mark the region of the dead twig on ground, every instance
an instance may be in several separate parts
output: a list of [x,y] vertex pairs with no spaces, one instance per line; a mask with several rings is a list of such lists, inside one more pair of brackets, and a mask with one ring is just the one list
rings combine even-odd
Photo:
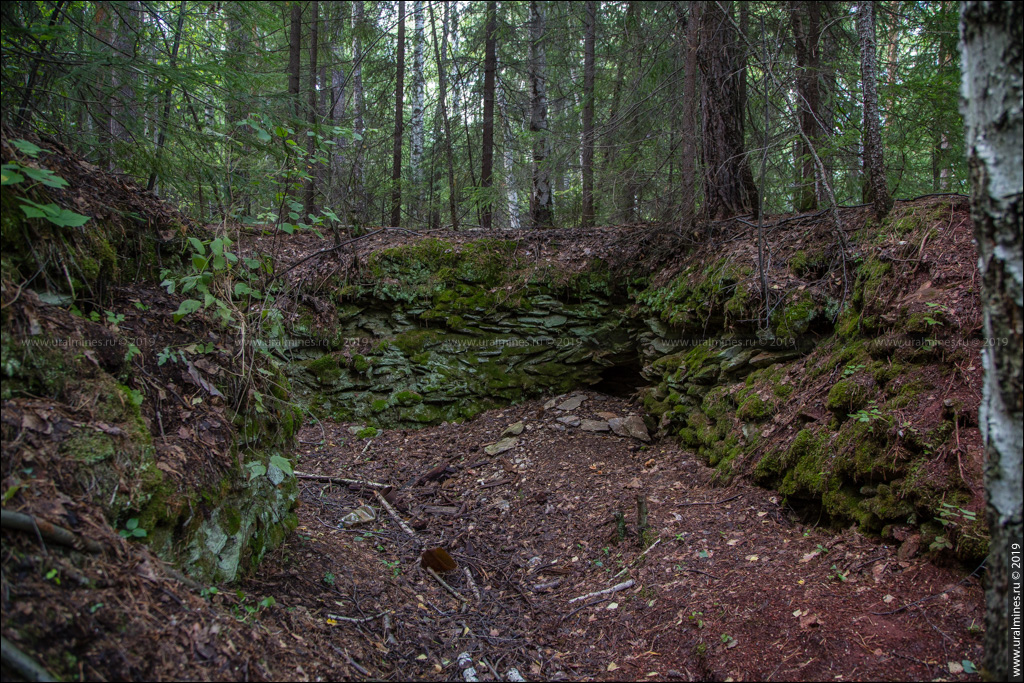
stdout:
[[81,551],[86,551],[92,553],[101,553],[104,546],[95,540],[81,537],[73,532],[27,514],[11,511],[4,509],[0,515],[0,527],[23,531],[29,533],[38,533],[43,539]]
[[567,604],[573,604],[573,603],[604,595],[608,595],[631,587],[636,583],[632,578],[626,581],[606,589],[605,589],[574,598],[569,600]]
[[296,471],[294,474],[297,479],[303,479],[328,482],[331,483],[362,486],[367,488],[380,489],[388,488],[388,485],[375,482],[366,481],[321,475],[309,474]]

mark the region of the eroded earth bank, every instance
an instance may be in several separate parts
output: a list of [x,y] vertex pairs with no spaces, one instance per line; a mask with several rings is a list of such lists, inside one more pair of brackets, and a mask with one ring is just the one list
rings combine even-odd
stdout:
[[[24,218],[5,190],[3,221],[3,638],[60,678],[270,680],[464,678],[458,655],[467,652],[480,679],[614,679],[970,679],[981,654],[985,538],[978,429],[980,321],[970,223],[964,198],[944,195],[900,203],[886,223],[873,222],[863,208],[842,209],[839,227],[826,214],[773,216],[765,223],[773,246],[761,272],[754,227],[742,219],[705,225],[694,233],[667,226],[507,233],[376,231],[336,248],[311,233],[288,236],[260,226],[196,226],[145,193],[54,149],[45,163],[71,183],[47,196],[92,217],[88,228],[61,228]],[[19,531],[7,512],[31,516],[41,533]],[[4,159],[30,165],[4,138]],[[55,540],[47,524],[71,531],[71,540]]]

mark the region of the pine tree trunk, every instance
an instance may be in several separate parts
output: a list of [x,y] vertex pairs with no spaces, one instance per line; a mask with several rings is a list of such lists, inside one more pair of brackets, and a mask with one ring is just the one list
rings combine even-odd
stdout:
[[[331,85],[329,113],[332,125],[339,128],[343,126],[347,110],[346,79],[343,66],[345,53],[344,42],[346,19],[342,12],[349,4],[338,4],[333,6],[336,13],[330,20],[334,31],[333,44],[330,51],[334,56],[330,74]],[[348,150],[348,138],[344,135],[339,134],[334,139],[335,144],[331,154],[330,179],[328,186],[331,208],[340,215],[348,199],[348,186],[351,170],[345,162]]]
[[298,120],[300,116],[300,84],[301,36],[302,8],[300,3],[293,0],[290,6],[289,62],[288,69],[289,78],[288,85],[289,99],[291,103],[293,115]]
[[366,200],[364,170],[365,138],[364,107],[364,93],[362,77],[362,62],[363,58],[362,41],[364,14],[364,0],[355,0],[352,4],[353,62],[352,72],[353,114],[354,151],[352,163],[352,217],[357,229],[366,223]]
[[[307,114],[308,132],[315,132],[318,116],[317,104],[318,98],[317,88],[318,70],[317,66],[319,23],[319,5],[318,0],[312,0],[311,5],[312,17],[310,29],[308,109]],[[307,134],[306,155],[307,172],[310,176],[306,183],[304,208],[307,215],[302,218],[306,219],[311,214],[316,214],[315,205],[316,179],[317,167],[312,162],[316,147],[316,138]]]
[[707,3],[702,7],[697,59],[701,72],[702,142],[705,173],[705,200],[704,211],[710,219],[752,213],[758,205],[758,193],[745,151],[744,138],[744,112],[741,106],[741,92],[740,75],[743,71],[738,61],[742,53],[736,46],[737,39],[736,30],[730,19],[731,3]]
[[[816,151],[821,139],[819,73],[820,69],[821,13],[820,3],[813,0],[801,0],[790,2],[790,14],[795,43],[795,50],[798,70],[796,79],[798,122],[803,133]],[[797,162],[800,169],[794,207],[797,212],[815,211],[818,206],[817,178],[818,174],[812,150],[801,137]]]
[[397,48],[397,72],[395,118],[393,140],[392,196],[391,211],[391,226],[401,226],[402,172],[402,153],[404,125],[405,25],[405,0],[399,0]]
[[481,226],[486,229],[492,228],[493,198],[490,191],[493,184],[494,122],[494,107],[496,76],[496,51],[497,9],[495,0],[490,0],[487,4],[484,74],[482,146],[481,157],[481,187],[483,191],[483,205],[481,209]]
[[[1024,247],[1024,191],[1021,157],[1024,141],[1022,45],[1024,41],[1024,10],[1019,2],[966,2],[961,4],[961,40],[966,143],[972,190],[972,215],[978,249],[984,329],[983,338],[994,343],[983,348],[985,375],[979,422],[988,457],[985,470],[990,536],[986,601],[987,608],[983,673],[988,680],[1010,680],[1019,674],[1019,658],[1013,669],[1010,618],[1014,598],[1017,602],[1016,612],[1019,616],[1020,562],[1022,547],[1022,452],[1024,448],[1024,311],[1024,269],[1021,258]],[[1017,558],[1011,572],[1011,557]]]
[[594,138],[596,51],[597,6],[596,0],[587,0],[584,9],[584,96],[582,115],[582,146],[581,163],[582,185],[582,207],[581,226],[590,228],[595,224],[596,216],[594,197]]
[[549,170],[546,161],[550,153],[550,142],[548,131],[546,80],[546,59],[544,46],[545,32],[545,20],[542,8],[537,0],[530,0],[530,44],[529,75],[531,87],[531,106],[530,129],[534,136],[533,155],[533,182],[531,198],[531,228],[544,228],[553,227],[553,197]]
[[518,194],[516,186],[515,169],[515,138],[508,116],[508,109],[504,89],[499,87],[496,94],[503,130],[503,160],[507,210],[510,229],[519,230],[521,225]]
[[[697,145],[698,115],[697,70],[697,58],[702,2],[690,0],[686,28],[686,34],[682,106],[680,180],[682,189],[680,221],[685,228],[692,226],[696,217],[697,185]],[[682,21],[682,3],[677,1],[677,13]]]
[[884,167],[884,156],[880,128],[880,119],[877,88],[878,80],[875,29],[875,4],[871,2],[859,2],[857,6],[857,19],[860,48],[863,100],[863,164],[867,178],[867,200],[872,204],[875,215],[880,218],[885,216],[892,207],[892,201],[888,190]]

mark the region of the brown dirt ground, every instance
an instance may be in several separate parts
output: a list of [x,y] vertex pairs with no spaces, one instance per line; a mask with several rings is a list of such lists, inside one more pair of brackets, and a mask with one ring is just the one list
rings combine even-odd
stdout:
[[[380,507],[369,488],[303,479],[299,530],[244,588],[252,594],[274,594],[278,608],[311,615],[318,628],[301,636],[322,650],[339,647],[374,678],[447,680],[458,676],[457,654],[470,651],[483,675],[513,666],[533,680],[889,680],[949,678],[949,662],[980,661],[984,595],[976,577],[917,558],[899,560],[895,549],[849,531],[837,534],[799,523],[772,492],[740,483],[726,490],[710,485],[712,471],[675,446],[557,427],[561,412],[536,401],[486,414],[464,425],[445,425],[414,432],[388,430],[371,439],[356,439],[343,424],[306,426],[300,467],[307,473],[388,484],[396,512],[413,526],[414,538],[382,511],[378,521],[351,529],[338,528],[343,515],[363,503]],[[422,549],[443,546],[460,566],[444,579],[465,600],[464,605],[419,566]],[[584,391],[586,399],[576,416],[599,419],[598,412],[628,414],[631,408],[625,400]],[[491,458],[481,449],[517,420],[526,426],[516,448]],[[636,496],[647,498],[652,548],[644,555],[636,539]],[[570,600],[629,580],[631,588],[575,603]],[[627,519],[628,539],[614,543],[616,510]],[[479,598],[464,571],[471,573]]]

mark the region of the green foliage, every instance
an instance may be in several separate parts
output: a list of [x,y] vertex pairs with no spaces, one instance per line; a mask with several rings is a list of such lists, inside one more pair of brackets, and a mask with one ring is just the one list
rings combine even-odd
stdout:
[[[16,198],[20,203],[20,208],[27,218],[41,218],[60,227],[80,227],[91,219],[87,216],[62,208],[55,203],[42,204],[24,196],[40,185],[51,188],[64,188],[68,186],[68,182],[50,170],[27,165],[14,161],[0,167],[0,186],[18,186],[25,182],[26,178],[34,183],[18,189],[20,193]],[[10,142],[21,152],[34,160],[45,150],[30,142],[22,139],[16,139]]]
[[119,535],[125,538],[143,538],[149,535],[147,531],[139,526],[140,523],[138,518],[131,518],[127,520],[124,529],[119,530]]

